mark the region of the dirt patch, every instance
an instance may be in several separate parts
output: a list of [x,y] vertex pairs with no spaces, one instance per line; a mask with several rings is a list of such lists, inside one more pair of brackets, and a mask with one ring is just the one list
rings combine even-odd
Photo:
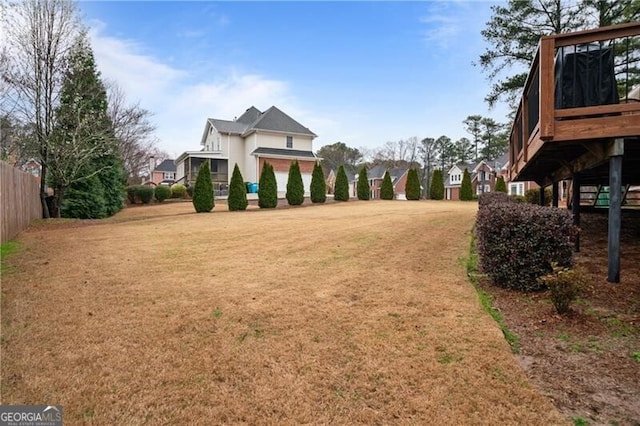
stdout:
[[553,401],[557,408],[569,417],[584,420],[593,425],[640,425],[640,215],[629,213],[623,217],[621,274],[621,284],[607,283],[607,215],[593,213],[581,215],[581,252],[575,256],[576,264],[588,271],[592,283],[568,316],[558,316],[545,293],[523,294],[502,290],[483,282],[482,287],[494,297],[494,306],[503,313],[508,327],[520,337],[520,353],[517,358],[530,380]]
[[373,201],[263,211],[227,212],[217,206],[213,214],[195,214],[189,203],[128,210],[100,224],[54,229],[34,228],[20,236],[21,250],[8,258],[12,271],[2,276],[2,403],[62,404],[69,424],[209,424],[213,423],[254,424],[567,424],[566,419],[530,385],[493,320],[482,309],[460,259],[468,254],[469,235],[477,207],[472,203]]

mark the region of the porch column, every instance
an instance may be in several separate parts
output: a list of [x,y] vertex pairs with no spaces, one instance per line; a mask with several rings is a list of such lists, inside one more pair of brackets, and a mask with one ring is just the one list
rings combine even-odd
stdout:
[[541,206],[545,206],[545,188],[544,186],[540,186],[539,191],[539,205]]
[[624,139],[616,139],[614,142],[614,147],[612,155],[609,160],[609,197],[608,232],[608,281],[612,283],[620,283],[620,239],[621,217],[621,191],[622,187],[621,182],[623,152],[624,148]]
[[559,195],[559,184],[556,180],[552,185],[552,206],[554,207],[558,207]]
[[[572,202],[571,202],[573,218],[573,225],[580,227],[580,177],[579,173],[574,173],[572,177]],[[574,251],[579,253],[580,249],[580,238],[578,233],[575,238],[575,242]]]

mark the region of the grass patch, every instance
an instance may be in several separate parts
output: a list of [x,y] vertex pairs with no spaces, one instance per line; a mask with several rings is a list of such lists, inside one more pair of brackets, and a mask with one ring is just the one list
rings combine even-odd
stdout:
[[631,356],[636,362],[640,363],[640,352],[633,352],[632,351]]
[[19,242],[12,240],[0,245],[0,272],[4,273],[10,270],[9,266],[6,263],[6,257],[12,253],[16,252],[20,247]]
[[475,287],[481,304],[483,308],[498,324],[506,340],[510,345],[512,353],[518,354],[520,349],[520,340],[518,336],[508,328],[501,313],[493,307],[493,299],[491,295],[478,287],[478,278],[480,275],[478,271],[478,254],[476,249],[475,236],[475,229],[471,234],[471,239],[469,255],[465,260],[467,274],[471,282]]

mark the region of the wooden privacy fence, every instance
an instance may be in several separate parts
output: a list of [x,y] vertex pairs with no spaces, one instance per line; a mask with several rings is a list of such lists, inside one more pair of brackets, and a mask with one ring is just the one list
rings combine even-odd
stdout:
[[40,192],[38,179],[31,174],[19,170],[9,165],[3,161],[0,161],[0,195],[1,231],[0,242],[5,243],[14,237],[20,232],[28,227],[32,220],[42,218],[42,209],[39,192]]

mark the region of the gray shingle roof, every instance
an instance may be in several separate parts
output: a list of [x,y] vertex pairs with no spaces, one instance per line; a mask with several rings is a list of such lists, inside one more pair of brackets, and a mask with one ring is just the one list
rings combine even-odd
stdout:
[[154,171],[167,172],[176,172],[176,166],[173,159],[166,159],[161,163],[155,167]]
[[288,149],[270,148],[260,147],[262,148],[258,148],[251,153],[254,155],[272,155],[292,157],[297,157],[313,159],[317,158],[312,151],[308,151]]
[[251,126],[248,131],[255,129],[269,130],[282,132],[286,132],[316,136],[315,134],[305,127],[274,106],[272,106],[259,117]]
[[263,113],[253,106],[248,109],[238,118],[234,121],[216,119],[210,118],[209,120],[214,127],[221,133],[225,133],[246,134],[256,130],[266,130],[289,133],[317,136],[311,131],[274,106],[271,107]]
[[236,121],[230,121],[226,120],[214,119],[210,118],[209,120],[214,127],[221,133],[227,133],[240,134],[244,133],[247,128],[247,125]]

